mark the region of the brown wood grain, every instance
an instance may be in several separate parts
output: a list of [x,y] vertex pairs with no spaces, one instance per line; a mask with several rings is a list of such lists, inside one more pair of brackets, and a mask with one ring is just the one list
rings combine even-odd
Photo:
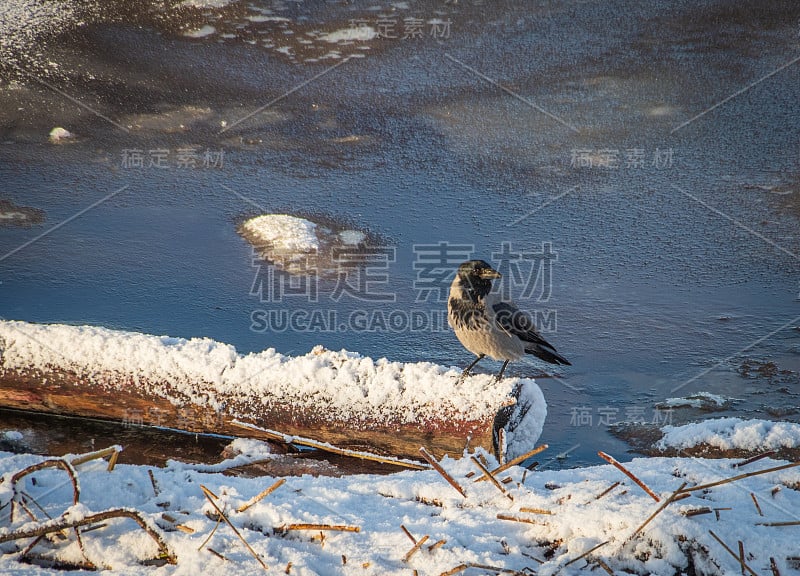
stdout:
[[[133,377],[101,372],[87,377],[57,367],[47,371],[33,370],[0,370],[0,407],[56,414],[105,419],[131,426],[159,426],[193,432],[243,436],[243,429],[231,422],[239,420],[290,435],[303,436],[352,450],[362,450],[400,457],[418,459],[421,445],[438,454],[461,455],[469,436],[472,446],[481,446],[491,450],[492,420],[452,420],[445,417],[439,420],[424,420],[408,423],[394,421],[360,420],[356,421],[332,420],[323,411],[305,410],[286,404],[242,402],[232,398],[223,412],[186,400],[179,407],[156,393],[147,393],[146,390],[163,390],[173,397],[178,396],[168,383],[137,381]],[[245,436],[266,439],[268,435],[248,429]]]

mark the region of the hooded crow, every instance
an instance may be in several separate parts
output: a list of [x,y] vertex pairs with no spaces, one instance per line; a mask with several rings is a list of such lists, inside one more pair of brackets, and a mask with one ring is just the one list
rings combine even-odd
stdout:
[[496,360],[505,360],[496,378],[499,382],[510,360],[518,360],[527,352],[547,362],[558,365],[572,365],[569,361],[559,354],[537,331],[531,317],[511,302],[504,302],[495,294],[491,292],[492,280],[502,277],[491,265],[482,260],[470,260],[460,265],[450,288],[448,303],[448,322],[463,346],[478,357],[462,372],[461,379],[465,378],[476,364],[487,355]]

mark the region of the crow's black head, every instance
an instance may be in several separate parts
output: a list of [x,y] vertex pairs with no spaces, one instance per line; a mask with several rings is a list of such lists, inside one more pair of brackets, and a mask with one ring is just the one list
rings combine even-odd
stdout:
[[489,280],[501,277],[500,273],[495,270],[490,264],[483,260],[471,260],[463,263],[459,266],[457,274],[461,279],[474,279]]
[[491,280],[501,277],[500,273],[484,260],[471,260],[461,264],[458,269],[457,275],[463,287],[468,291],[480,296],[485,296],[491,289]]

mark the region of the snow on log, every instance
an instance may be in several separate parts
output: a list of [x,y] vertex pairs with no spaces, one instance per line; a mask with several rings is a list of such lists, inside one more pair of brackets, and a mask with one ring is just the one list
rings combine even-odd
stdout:
[[[205,338],[186,339],[112,330],[88,326],[46,325],[4,320],[0,324],[0,406],[64,414],[115,419],[131,424],[163,426],[191,431],[241,435],[243,429],[232,422],[239,420],[292,435],[303,435],[348,448],[365,448],[398,456],[417,457],[420,445],[438,453],[460,454],[469,437],[473,446],[491,447],[493,419],[511,395],[536,398],[534,434],[528,434],[522,451],[532,448],[540,432],[546,410],[541,392],[533,381],[508,378],[497,384],[491,375],[475,375],[458,384],[459,371],[427,362],[403,363],[366,357],[345,350],[334,352],[318,346],[304,356],[287,356],[270,349],[240,356],[233,346]],[[248,432],[250,436],[258,437],[258,431]]]

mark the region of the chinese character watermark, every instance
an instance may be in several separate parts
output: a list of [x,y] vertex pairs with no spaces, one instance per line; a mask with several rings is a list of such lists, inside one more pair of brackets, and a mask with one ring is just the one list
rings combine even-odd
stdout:
[[225,153],[224,149],[213,150],[209,149],[203,150],[191,147],[177,149],[173,151],[165,148],[143,149],[133,148],[121,150],[121,156],[120,167],[126,169],[142,169],[146,168],[164,170],[172,168],[183,169],[220,169],[224,167],[224,159]]
[[607,148],[591,148],[571,149],[570,167],[580,169],[598,169],[609,170],[626,169],[630,170],[637,169],[645,169],[649,167],[659,170],[668,169],[673,166],[674,156],[673,148],[657,148],[651,151],[641,148],[627,148],[623,149]]

